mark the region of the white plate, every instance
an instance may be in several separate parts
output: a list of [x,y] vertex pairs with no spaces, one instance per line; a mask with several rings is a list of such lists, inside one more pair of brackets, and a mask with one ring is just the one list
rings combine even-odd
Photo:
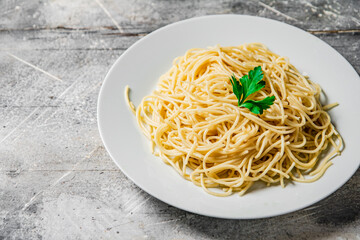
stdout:
[[[235,15],[218,15],[190,19],[172,24],[155,31],[134,44],[116,61],[107,75],[101,90],[98,103],[98,120],[101,137],[107,150],[118,167],[136,184],[145,191],[157,198],[173,206],[202,215],[224,218],[245,219],[269,217],[287,213],[309,206],[328,196],[343,185],[355,172],[359,165],[360,127],[359,123],[360,112],[357,105],[360,101],[360,78],[352,67],[342,56],[326,43],[312,35],[295,27],[276,21],[258,17]],[[141,102],[142,97],[150,93],[155,87],[159,76],[169,69],[174,58],[184,54],[187,49],[217,45],[232,46],[251,42],[262,42],[277,54],[289,57],[291,62],[301,71],[306,72],[314,82],[319,83],[326,93],[328,102],[339,102],[340,106],[330,111],[333,121],[345,141],[346,147],[342,155],[333,160],[334,165],[329,168],[321,179],[313,183],[300,183],[290,184],[284,189],[277,186],[254,190],[242,197],[236,194],[229,197],[217,197],[207,194],[200,188],[185,180],[159,158],[153,156],[150,151],[149,143],[140,132],[136,124],[135,119],[125,103],[124,89],[127,84],[132,88],[131,98],[136,106]]]

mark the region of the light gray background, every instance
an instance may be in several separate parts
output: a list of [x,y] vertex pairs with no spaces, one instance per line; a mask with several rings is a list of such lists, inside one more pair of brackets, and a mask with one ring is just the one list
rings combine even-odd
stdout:
[[[257,1],[203,0],[199,1],[131,0],[45,0],[41,1],[23,0],[0,0],[0,239],[209,239],[360,239],[360,170],[344,186],[328,198],[304,210],[274,218],[255,220],[226,220],[204,217],[182,211],[159,201],[138,188],[119,171],[104,149],[97,129],[96,114],[96,101],[103,80],[111,65],[131,44],[157,28],[186,18],[211,14],[224,14],[229,13],[255,15],[275,19],[294,25],[314,34],[336,48],[360,73],[360,1],[310,0],[277,1],[265,0]],[[353,103],[356,111],[358,103]]]

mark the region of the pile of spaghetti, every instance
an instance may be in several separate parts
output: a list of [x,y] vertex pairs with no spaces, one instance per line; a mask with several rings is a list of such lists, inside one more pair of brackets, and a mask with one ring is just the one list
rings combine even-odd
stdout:
[[[300,73],[287,59],[270,51],[262,44],[254,43],[232,47],[212,47],[205,49],[189,49],[184,56],[176,58],[170,70],[160,78],[156,89],[151,95],[144,97],[137,109],[129,102],[130,108],[135,112],[138,124],[143,132],[151,140],[153,153],[171,166],[186,179],[203,188],[206,192],[218,196],[227,196],[235,192],[243,195],[257,180],[269,184],[280,184],[284,187],[287,179],[299,182],[312,182],[320,178],[331,164],[331,158],[340,153],[342,146],[342,140],[332,124],[330,117],[326,110],[334,106],[322,106],[319,100],[321,88]],[[239,79],[257,66],[261,66],[264,75],[265,87],[251,97],[254,101],[269,96],[275,96],[274,104],[262,114],[254,114],[247,109],[239,107],[229,77],[234,75]]]

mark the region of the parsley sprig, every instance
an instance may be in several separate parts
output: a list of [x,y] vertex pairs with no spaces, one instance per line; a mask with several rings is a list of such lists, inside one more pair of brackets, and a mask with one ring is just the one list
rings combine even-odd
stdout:
[[249,71],[248,75],[245,75],[238,80],[236,79],[235,75],[231,76],[230,81],[232,85],[234,94],[235,94],[238,100],[238,106],[248,108],[252,112],[256,114],[262,114],[264,110],[268,109],[274,102],[275,98],[274,96],[267,97],[263,99],[258,101],[252,100],[246,100],[247,97],[265,87],[265,81],[263,81],[263,73],[260,65]]

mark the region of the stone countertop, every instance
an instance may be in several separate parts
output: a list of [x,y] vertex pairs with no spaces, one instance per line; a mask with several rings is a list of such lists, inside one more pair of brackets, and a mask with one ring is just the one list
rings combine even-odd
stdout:
[[360,2],[356,0],[347,1],[325,0],[291,0],[285,1],[263,0],[258,1],[204,0],[193,1],[135,0],[2,0],[0,4],[0,206],[0,239],[190,239],[360,239],[360,170],[345,185],[325,200],[303,210],[273,218],[253,220],[227,220],[205,217],[183,211],[157,200],[140,189],[126,177],[114,164],[104,148],[97,129],[96,108],[98,94],[105,75],[116,59],[132,44],[147,34],[165,25],[192,17],[213,14],[246,14],[270,18],[291,24],[311,33],[328,43],[343,55],[359,74],[360,70]]

